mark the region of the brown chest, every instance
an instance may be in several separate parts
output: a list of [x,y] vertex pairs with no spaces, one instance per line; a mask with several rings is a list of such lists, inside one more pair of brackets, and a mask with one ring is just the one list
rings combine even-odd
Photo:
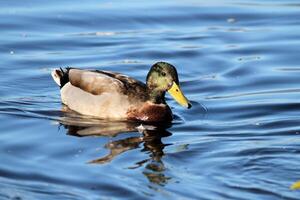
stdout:
[[130,121],[131,120],[145,121],[152,122],[171,121],[173,118],[171,110],[168,105],[162,104],[156,104],[148,103],[149,102],[142,104],[140,107],[130,108],[127,113],[127,117]]

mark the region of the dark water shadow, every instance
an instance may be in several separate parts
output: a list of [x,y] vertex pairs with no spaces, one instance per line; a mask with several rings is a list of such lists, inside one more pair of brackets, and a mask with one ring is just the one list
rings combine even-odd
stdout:
[[145,152],[149,156],[148,158],[137,162],[132,166],[127,169],[134,169],[144,167],[143,174],[150,182],[162,186],[164,186],[172,178],[165,175],[165,167],[162,159],[164,155],[163,149],[169,144],[162,143],[162,138],[173,135],[166,129],[172,126],[172,124],[143,124],[135,122],[113,121],[98,121],[97,124],[89,124],[85,123],[83,124],[81,120],[72,118],[67,119],[59,122],[67,130],[66,134],[78,137],[86,137],[90,136],[105,137],[115,137],[121,134],[128,133],[134,133],[138,132],[141,134],[137,136],[128,135],[128,137],[106,143],[104,147],[110,151],[107,155],[88,161],[89,164],[104,164],[108,163],[125,152],[142,147],[141,152]]

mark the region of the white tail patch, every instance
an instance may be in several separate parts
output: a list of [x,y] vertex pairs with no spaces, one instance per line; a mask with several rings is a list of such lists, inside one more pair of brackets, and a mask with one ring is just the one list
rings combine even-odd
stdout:
[[60,80],[61,78],[59,74],[58,75],[57,70],[53,70],[51,73],[52,77],[56,83],[60,86],[61,86]]

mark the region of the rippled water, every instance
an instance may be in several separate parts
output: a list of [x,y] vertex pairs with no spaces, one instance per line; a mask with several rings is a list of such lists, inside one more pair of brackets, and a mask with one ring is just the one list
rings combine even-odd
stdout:
[[[300,191],[289,189],[292,184],[300,179],[300,115],[300,78],[300,64],[299,60],[300,44],[300,5],[298,1],[216,1],[116,1],[27,1],[0,1],[0,121],[0,159],[0,199],[193,199],[300,199]],[[184,91],[194,105],[190,111],[180,107],[170,98],[166,99],[177,117],[172,124],[153,125],[144,130],[136,128],[141,124],[103,121],[80,116],[66,110],[60,103],[59,90],[50,75],[51,69],[62,66],[103,69],[125,73],[143,81],[150,67],[155,61],[169,61],[177,67]]]

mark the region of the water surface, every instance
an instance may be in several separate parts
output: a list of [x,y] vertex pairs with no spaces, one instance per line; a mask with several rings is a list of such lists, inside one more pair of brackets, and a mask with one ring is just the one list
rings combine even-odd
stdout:
[[[290,199],[299,199],[299,190],[289,190],[292,184],[300,179],[300,125],[299,81],[300,69],[299,57],[300,47],[300,4],[296,1],[193,1],[94,1],[46,1],[29,0],[25,1],[0,1],[0,76],[0,143],[0,199]],[[140,123],[111,122],[84,117],[68,111],[60,104],[59,90],[49,74],[53,68],[70,66],[89,69],[94,68],[121,72],[143,81],[151,65],[157,61],[168,61],[177,67],[185,94],[193,104],[191,111],[180,107],[167,95],[167,100],[176,117],[173,123],[141,128]]]

